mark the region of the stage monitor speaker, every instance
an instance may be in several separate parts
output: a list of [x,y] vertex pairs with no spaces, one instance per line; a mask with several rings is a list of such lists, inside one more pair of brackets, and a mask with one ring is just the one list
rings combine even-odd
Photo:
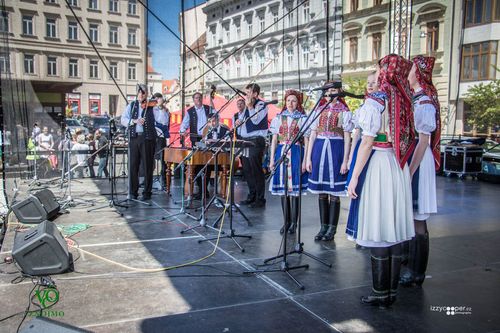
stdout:
[[66,242],[54,222],[48,221],[44,221],[35,227],[26,231],[16,233],[12,253],[14,259],[22,271],[27,274],[36,276],[43,275],[58,274],[67,271],[70,265],[70,256]]
[[36,317],[30,321],[21,329],[20,333],[81,333],[89,333],[90,331],[85,330],[63,323],[43,317]]
[[60,205],[52,192],[48,189],[44,189],[33,194],[23,201],[17,203],[12,206],[13,211],[20,223],[33,224],[40,223],[46,220],[52,220],[57,217],[60,210]]

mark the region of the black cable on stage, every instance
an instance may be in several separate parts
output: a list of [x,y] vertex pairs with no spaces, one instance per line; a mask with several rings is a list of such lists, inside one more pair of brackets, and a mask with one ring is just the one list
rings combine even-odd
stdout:
[[[296,6],[277,20],[264,29],[259,33],[253,37],[231,52],[212,67],[214,68],[216,67],[232,56],[238,52],[251,42],[255,40],[258,37],[263,34],[273,26],[284,19],[286,17],[290,15],[293,11],[297,10],[300,6],[309,1],[310,0],[304,0]],[[210,70],[208,70],[203,73],[183,88],[183,90],[195,83],[213,69],[209,66]],[[178,92],[172,95],[169,100],[173,99],[176,96],[182,92],[178,90]],[[195,53],[198,58],[200,56]]]
[[87,39],[98,56],[109,75],[112,80],[118,89],[122,97],[123,97],[127,104],[128,104],[127,98],[119,86],[111,72],[110,69],[105,62],[103,58],[97,49],[94,43],[85,29],[79,18],[77,16],[73,8],[69,2],[69,0],[64,0],[68,8],[69,8],[77,22],[87,38]]

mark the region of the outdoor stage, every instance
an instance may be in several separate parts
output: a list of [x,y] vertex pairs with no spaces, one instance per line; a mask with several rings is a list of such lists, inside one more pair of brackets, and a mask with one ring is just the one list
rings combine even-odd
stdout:
[[[266,209],[243,209],[253,223],[249,227],[237,213],[234,225],[237,233],[253,235],[251,240],[239,240],[246,252],[241,252],[230,239],[222,239],[215,254],[199,264],[169,271],[152,273],[134,272],[72,249],[76,272],[52,276],[59,291],[59,302],[51,309],[62,315],[53,319],[96,332],[402,332],[491,332],[500,330],[498,299],[500,292],[500,229],[499,186],[471,180],[462,181],[437,177],[439,214],[430,219],[431,250],[428,277],[421,289],[400,288],[397,302],[388,311],[362,305],[358,299],[371,291],[370,257],[367,250],[357,250],[344,234],[349,200],[342,198],[342,212],[335,242],[314,242],[313,238],[319,227],[318,219],[317,196],[308,194],[303,200],[303,239],[306,250],[332,263],[334,268],[328,268],[305,256],[291,256],[290,263],[310,264],[309,270],[296,270],[291,273],[306,286],[302,292],[283,272],[244,276],[242,272],[262,263],[263,259],[277,254],[281,238],[279,231],[282,221],[279,198],[268,196]],[[179,186],[174,186],[175,192],[170,199],[164,194],[154,194],[151,208],[134,202],[121,217],[109,208],[87,214],[87,207],[76,207],[54,221],[59,225],[86,223],[92,227],[71,237],[82,249],[135,268],[155,268],[182,264],[205,256],[212,251],[215,242],[197,242],[216,233],[199,229],[180,235],[181,229],[196,222],[184,216],[165,220],[160,217],[179,211],[172,198],[178,198]],[[19,274],[0,274],[0,318],[25,310],[32,285],[30,279],[16,285],[9,282]],[[73,198],[97,199],[98,204],[108,201],[102,194],[110,192],[108,180],[85,179],[82,183],[73,183]],[[14,332],[23,316],[19,315],[0,323],[0,332]],[[448,315],[437,310],[444,306],[462,306],[470,309],[470,314]],[[12,246],[14,231],[10,228],[0,258],[8,256]],[[236,193],[237,201],[245,197],[246,189],[237,178]],[[208,221],[212,222],[221,210],[214,207],[209,210]],[[13,265],[0,264],[0,271],[11,272],[16,270]],[[119,179],[118,193],[124,193],[125,179]],[[21,187],[20,200],[26,197],[26,188]],[[56,196],[64,196],[57,186],[53,188]]]

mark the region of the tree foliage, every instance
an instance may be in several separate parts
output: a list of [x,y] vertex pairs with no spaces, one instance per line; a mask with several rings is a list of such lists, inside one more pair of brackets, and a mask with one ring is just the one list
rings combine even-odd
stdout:
[[[366,89],[367,82],[366,78],[348,78],[343,81],[343,85],[347,91],[356,94],[362,95],[365,93]],[[364,100],[347,97],[345,99],[348,106],[350,110],[354,112],[359,108],[363,101]]]
[[475,85],[469,89],[465,96],[465,102],[470,106],[470,110],[465,120],[468,125],[480,130],[485,130],[496,127],[500,124],[500,80],[498,79],[485,84],[483,83]]

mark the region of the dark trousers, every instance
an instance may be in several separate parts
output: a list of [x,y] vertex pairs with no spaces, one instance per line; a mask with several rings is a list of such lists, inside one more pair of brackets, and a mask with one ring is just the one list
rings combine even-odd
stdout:
[[139,187],[139,169],[142,161],[144,168],[144,188],[143,195],[152,195],[153,176],[155,144],[155,140],[146,140],[143,134],[136,137],[131,139],[129,144],[130,154],[129,158],[130,164],[130,187],[129,191],[132,195],[137,196]]
[[249,189],[248,199],[253,200],[261,201],[265,200],[265,175],[263,171],[262,164],[263,156],[265,148],[265,139],[261,137],[250,139],[245,139],[253,142],[255,146],[249,148],[248,157],[242,157],[242,163],[244,175],[248,185]]

